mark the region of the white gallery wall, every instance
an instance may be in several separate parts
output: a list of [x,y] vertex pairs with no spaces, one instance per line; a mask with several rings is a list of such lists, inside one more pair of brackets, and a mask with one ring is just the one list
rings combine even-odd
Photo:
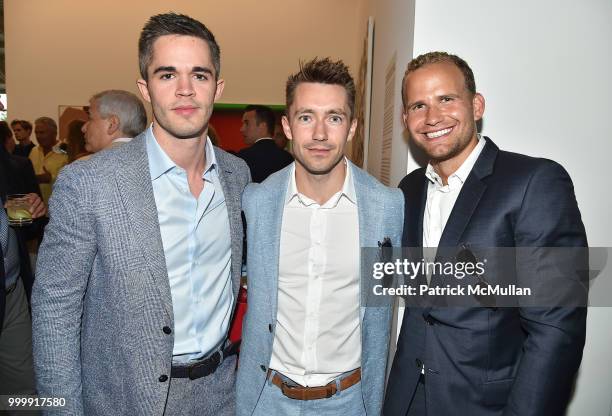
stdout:
[[[612,117],[612,2],[608,0],[550,0],[505,2],[486,0],[418,0],[412,1],[372,0],[366,3],[365,12],[374,17],[376,30],[374,65],[370,155],[367,168],[376,175],[379,171],[381,149],[378,137],[382,136],[385,70],[392,54],[397,52],[396,109],[401,108],[399,90],[404,69],[410,57],[432,50],[445,50],[463,57],[474,70],[478,89],[487,100],[482,133],[489,136],[503,149],[553,159],[562,164],[571,175],[591,246],[612,246],[612,198],[609,189],[612,142],[607,124]],[[571,416],[596,415],[612,415],[612,362],[608,354],[612,340],[612,308],[589,308],[587,342],[574,396],[567,414]],[[402,135],[398,109],[394,115],[393,154],[390,185],[395,186],[401,177],[419,166],[412,157]]]
[[317,56],[332,56],[345,61],[355,71],[359,53],[354,40],[358,38],[357,13],[354,0],[267,0],[260,2],[249,0],[227,0],[223,2],[211,0],[129,0],[108,0],[103,2],[72,0],[4,0],[5,25],[6,71],[9,119],[18,118],[32,120],[43,115],[58,117],[58,105],[87,105],[90,95],[105,89],[126,89],[139,95],[135,84],[138,78],[137,41],[142,27],[151,15],[171,11],[187,14],[202,21],[213,31],[222,51],[221,76],[227,81],[221,103],[238,103],[284,104],[285,84],[288,75],[296,71],[300,61]]
[[392,104],[393,112],[388,114],[392,140],[391,144],[389,186],[397,186],[406,173],[407,160],[410,156],[407,139],[405,135],[401,119],[401,82],[406,65],[413,56],[413,37],[415,0],[369,0],[364,3],[360,19],[365,23],[368,16],[374,16],[374,50],[373,63],[370,138],[367,165],[367,170],[375,176],[380,178],[382,157],[383,133],[385,126],[385,97],[387,93],[385,81],[390,62],[395,56],[395,79],[392,87],[394,94]]

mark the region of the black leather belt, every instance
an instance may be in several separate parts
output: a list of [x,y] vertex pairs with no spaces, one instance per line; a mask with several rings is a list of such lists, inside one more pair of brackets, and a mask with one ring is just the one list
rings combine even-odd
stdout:
[[231,343],[221,351],[216,351],[208,357],[189,365],[182,366],[178,365],[173,365],[171,368],[171,378],[187,378],[193,380],[213,374],[225,358],[238,353],[240,342],[235,343]]

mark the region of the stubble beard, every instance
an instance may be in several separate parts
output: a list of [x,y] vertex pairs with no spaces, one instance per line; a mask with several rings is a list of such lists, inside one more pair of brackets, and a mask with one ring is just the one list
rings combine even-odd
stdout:
[[152,108],[155,121],[159,126],[171,136],[179,140],[201,138],[208,127],[208,123],[210,118],[210,114],[206,115],[206,114],[196,123],[192,125],[187,124],[184,126],[179,126],[169,120],[169,117],[166,117],[166,113],[158,108],[154,107]]
[[310,175],[318,176],[323,175],[327,175],[343,160],[344,156],[341,152],[338,157],[332,164],[327,167],[323,169],[316,169],[307,165],[301,157],[294,155],[296,162],[300,164]]

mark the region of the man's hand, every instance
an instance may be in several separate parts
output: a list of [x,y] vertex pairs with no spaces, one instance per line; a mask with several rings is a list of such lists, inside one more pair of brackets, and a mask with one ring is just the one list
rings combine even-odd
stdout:
[[39,183],[51,183],[52,179],[51,173],[43,166],[43,169],[44,173],[36,175],[36,177]]
[[25,198],[29,204],[29,210],[32,215],[33,219],[39,218],[45,216],[47,213],[47,207],[38,194],[34,193],[29,193],[25,195]]

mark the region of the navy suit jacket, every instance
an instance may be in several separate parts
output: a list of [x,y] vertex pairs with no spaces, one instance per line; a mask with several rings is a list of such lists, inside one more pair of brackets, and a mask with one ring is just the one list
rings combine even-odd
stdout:
[[[442,416],[449,415],[491,416],[495,415],[546,416],[563,415],[571,394],[574,378],[580,364],[585,339],[586,307],[522,307],[506,308],[484,307],[444,307],[433,305],[406,308],[385,398],[384,414],[388,416],[406,415],[424,364],[426,400],[428,415]],[[470,247],[587,247],[587,240],[570,177],[560,165],[552,161],[501,151],[486,137],[486,144],[460,193],[441,237],[438,253],[445,248]],[[399,185],[405,196],[404,247],[422,247],[423,217],[427,194],[425,169],[421,168],[406,176]],[[518,261],[509,268],[519,282],[525,278],[524,268]],[[551,258],[537,258],[541,270],[550,270],[556,266]]]
[[253,182],[260,183],[273,173],[278,171],[284,168],[294,161],[290,153],[277,147],[273,139],[264,139],[258,141],[248,148],[243,149],[238,152],[237,156],[243,159],[249,167]]

